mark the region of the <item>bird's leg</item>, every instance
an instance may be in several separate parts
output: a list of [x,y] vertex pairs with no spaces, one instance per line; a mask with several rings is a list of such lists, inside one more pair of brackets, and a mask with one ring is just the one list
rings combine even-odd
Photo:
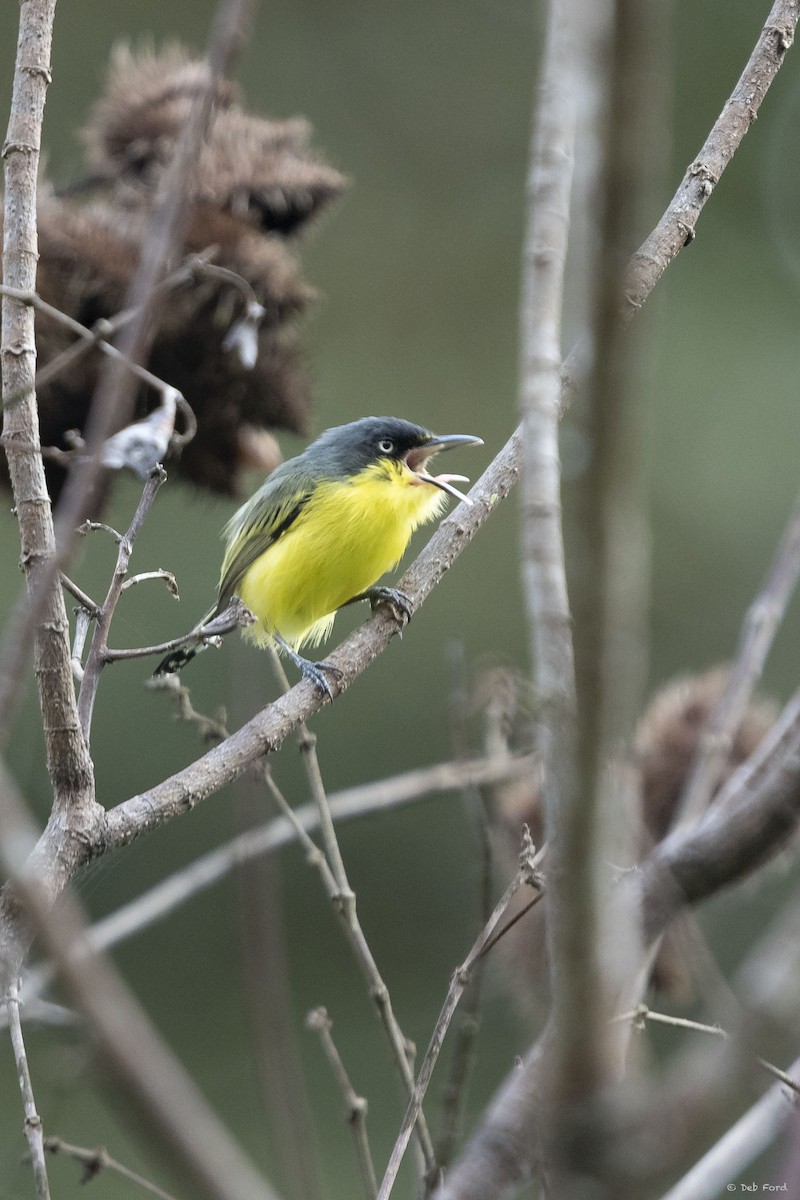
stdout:
[[333,664],[325,662],[313,662],[304,658],[277,633],[273,633],[272,637],[279,649],[289,657],[301,673],[303,677],[313,682],[332,702],[333,694],[324,673],[326,671],[339,676],[343,674],[342,670]]
[[413,608],[411,598],[401,589],[379,585],[375,585],[346,601],[342,607],[361,601],[369,601],[373,612],[381,605],[387,605],[394,609],[398,619],[404,619],[404,623],[409,623],[413,614]]

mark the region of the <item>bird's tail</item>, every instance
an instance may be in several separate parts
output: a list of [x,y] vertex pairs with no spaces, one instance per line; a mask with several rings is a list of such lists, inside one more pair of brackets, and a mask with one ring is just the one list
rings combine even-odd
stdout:
[[[208,644],[205,640],[180,647],[166,655],[159,663],[153,672],[153,677],[160,677],[172,674],[177,674],[202,651],[208,648]],[[199,630],[218,614],[216,609],[211,609],[204,616],[195,628]]]
[[202,651],[208,648],[203,643],[182,647],[170,653],[161,660],[153,672],[153,677],[160,677],[171,674],[177,674]]

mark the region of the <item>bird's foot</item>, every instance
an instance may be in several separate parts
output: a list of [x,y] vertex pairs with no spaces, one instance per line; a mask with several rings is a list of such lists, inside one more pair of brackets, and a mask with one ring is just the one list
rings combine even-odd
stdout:
[[334,697],[329,682],[324,672],[327,672],[339,678],[343,677],[343,671],[333,664],[325,661],[313,662],[298,656],[296,663],[304,678],[308,679],[316,685],[328,698],[331,703]]
[[314,662],[304,658],[279,635],[274,635],[276,642],[280,648],[292,661],[301,673],[304,679],[308,679],[318,687],[328,698],[331,703],[334,697],[325,671],[340,678],[343,676],[343,671],[335,665],[326,661]]
[[413,607],[411,599],[405,592],[397,588],[377,585],[366,590],[358,599],[368,600],[374,613],[379,606],[388,606],[393,610],[395,617],[405,625],[411,620],[413,613]]

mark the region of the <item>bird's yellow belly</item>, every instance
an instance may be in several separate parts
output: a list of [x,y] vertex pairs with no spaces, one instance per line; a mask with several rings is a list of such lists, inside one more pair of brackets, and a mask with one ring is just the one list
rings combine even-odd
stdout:
[[408,482],[401,476],[390,479],[382,472],[370,468],[348,483],[322,483],[295,522],[245,573],[236,592],[258,620],[247,632],[256,641],[267,642],[275,632],[296,648],[304,642],[319,643],[329,632],[337,609],[372,585],[399,561],[415,528],[439,515],[446,499],[442,492],[430,486]]

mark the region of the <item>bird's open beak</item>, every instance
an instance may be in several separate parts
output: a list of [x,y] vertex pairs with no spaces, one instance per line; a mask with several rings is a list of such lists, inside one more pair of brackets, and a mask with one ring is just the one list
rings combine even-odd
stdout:
[[435,476],[430,475],[426,469],[427,462],[438,452],[462,445],[484,445],[481,438],[469,435],[445,435],[435,437],[423,446],[412,449],[406,456],[405,462],[421,481],[435,486],[467,504],[473,503],[467,496],[453,486],[453,482],[469,482],[469,478],[459,475],[446,474]]

